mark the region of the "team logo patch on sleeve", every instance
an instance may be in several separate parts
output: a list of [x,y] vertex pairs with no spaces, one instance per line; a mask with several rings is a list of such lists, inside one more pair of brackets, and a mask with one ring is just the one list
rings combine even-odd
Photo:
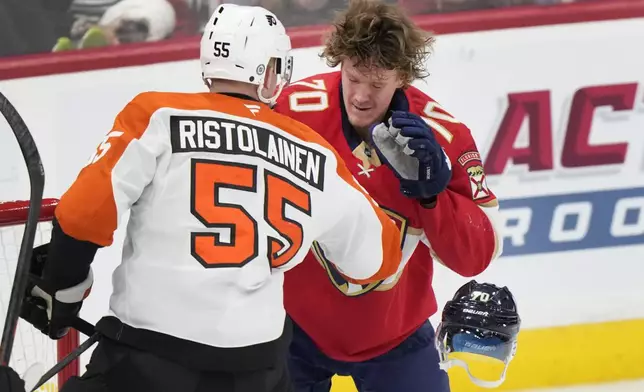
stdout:
[[466,166],[469,162],[476,161],[481,161],[481,159],[480,155],[478,151],[468,151],[464,153],[458,158],[458,162],[462,167],[466,167]]
[[469,176],[470,184],[472,192],[472,196],[474,200],[484,199],[490,196],[491,194],[486,181],[486,176],[483,167],[479,162],[475,163],[478,163],[465,168]]

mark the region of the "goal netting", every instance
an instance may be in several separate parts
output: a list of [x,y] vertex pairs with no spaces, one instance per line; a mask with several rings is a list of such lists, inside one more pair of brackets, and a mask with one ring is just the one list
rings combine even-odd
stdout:
[[[50,339],[21,318],[18,324],[11,356],[10,364],[22,377],[28,369],[36,364],[43,370],[38,378],[78,345],[78,332],[72,329],[66,337],[60,340],[56,341]],[[27,218],[29,205],[29,201],[13,201],[9,202],[0,202],[0,325],[4,325],[16,269],[16,265],[24,229]],[[34,246],[49,242],[51,234],[51,222],[57,201],[53,199],[45,199],[42,204],[39,222],[34,242]],[[44,392],[56,392],[66,379],[79,373],[79,365],[77,360],[68,365],[66,369],[38,390]]]

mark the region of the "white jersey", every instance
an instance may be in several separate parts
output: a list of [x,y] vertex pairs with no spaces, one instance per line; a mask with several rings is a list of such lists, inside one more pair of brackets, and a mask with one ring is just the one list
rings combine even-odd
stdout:
[[[314,241],[345,276],[355,283],[377,281],[395,273],[401,258],[399,229],[357,183],[341,160],[323,138],[304,125],[275,112],[263,103],[220,94],[145,93],[138,96],[119,113],[110,132],[72,186],[61,198],[56,217],[63,231],[71,237],[103,246],[111,244],[120,219],[130,209],[122,260],[114,275],[114,290],[110,302],[110,313],[129,325],[216,347],[242,347],[275,340],[282,335],[285,316],[283,304],[283,273],[301,263]],[[315,298],[310,299],[314,310]]]

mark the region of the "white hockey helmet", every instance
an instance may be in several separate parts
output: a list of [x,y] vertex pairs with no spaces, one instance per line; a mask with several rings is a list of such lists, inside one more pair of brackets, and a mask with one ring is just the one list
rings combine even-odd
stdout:
[[[290,55],[291,43],[283,25],[273,13],[261,7],[230,4],[221,4],[214,12],[204,29],[200,47],[200,58],[203,78],[209,86],[208,79],[222,79],[243,82],[257,85],[258,97],[264,103],[274,105],[283,87],[290,82],[293,66],[293,59]],[[269,63],[277,77],[276,82],[276,89],[272,97],[264,97],[262,93]]]

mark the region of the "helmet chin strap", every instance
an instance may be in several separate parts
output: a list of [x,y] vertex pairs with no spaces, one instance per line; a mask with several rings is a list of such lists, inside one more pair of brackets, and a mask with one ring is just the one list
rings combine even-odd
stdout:
[[466,370],[468,376],[473,383],[484,388],[495,388],[501,385],[505,380],[508,368],[510,363],[516,354],[517,346],[516,340],[512,342],[512,346],[510,354],[503,362],[505,366],[500,378],[495,381],[482,380],[472,375],[466,362],[460,359],[455,358],[451,359],[446,359],[446,353],[440,348],[440,344],[437,344],[437,348],[439,352],[441,360],[439,366],[441,369],[446,371],[453,366],[458,366]]
[[257,91],[258,99],[262,102],[272,107],[274,106],[285,84],[284,79],[278,74],[279,80],[276,91],[272,97],[268,98],[264,97],[262,93],[264,88],[264,79],[258,86]]
[[450,368],[454,366],[458,366],[464,368],[466,371],[468,376],[473,383],[481,387],[486,388],[495,388],[501,385],[505,380],[506,375],[509,363],[508,360],[504,362],[505,366],[500,379],[495,381],[491,381],[481,380],[471,374],[468,364],[463,360],[454,358],[454,359],[445,360],[440,362],[439,366],[441,369],[446,371]]

